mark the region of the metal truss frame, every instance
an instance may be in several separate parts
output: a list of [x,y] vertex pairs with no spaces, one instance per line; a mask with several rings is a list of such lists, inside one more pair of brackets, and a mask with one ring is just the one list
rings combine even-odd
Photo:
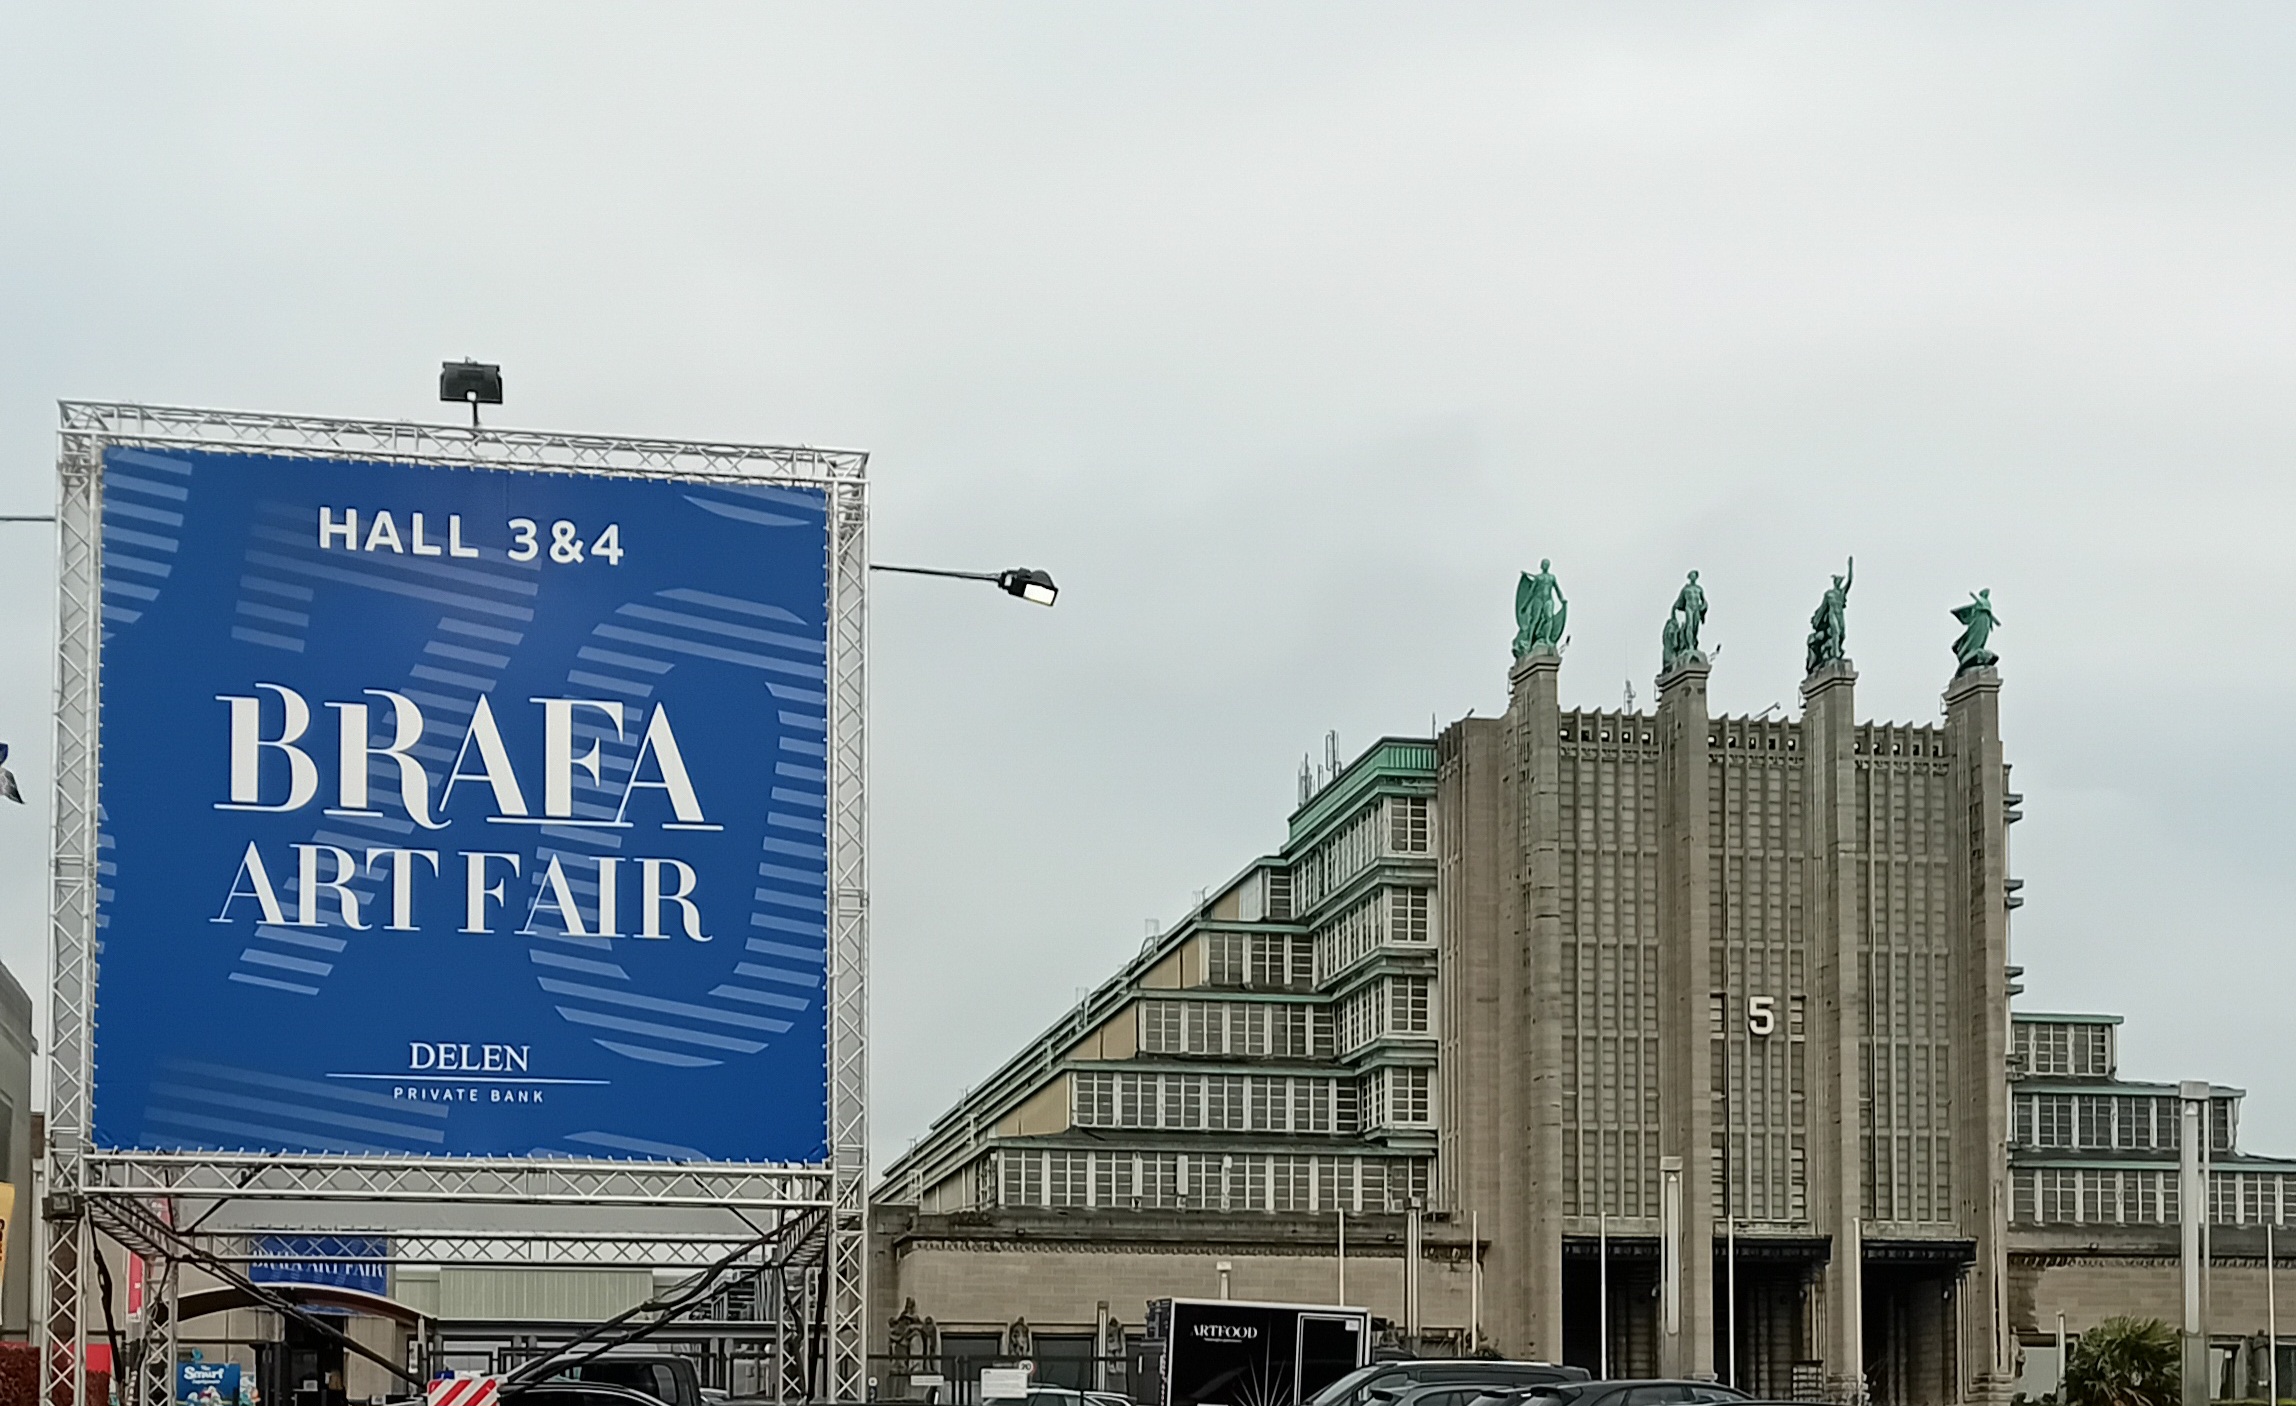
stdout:
[[[826,1330],[826,1396],[859,1401],[866,1382],[867,1003],[867,456],[864,451],[634,438],[92,402],[61,402],[58,469],[58,605],[55,773],[50,891],[52,968],[44,1193],[34,1224],[41,1271],[42,1406],[74,1406],[86,1400],[86,1344],[104,1321],[96,1270],[98,1220],[109,1235],[173,1206],[234,1201],[333,1208],[377,1203],[714,1208],[787,1222],[816,1209],[827,1212],[827,1232],[773,1256],[776,1310],[811,1311]],[[91,1145],[100,676],[100,491],[104,451],[114,445],[678,480],[778,483],[824,491],[829,525],[829,936],[827,974],[830,1150],[824,1166],[471,1158],[281,1156],[104,1150]],[[439,1230],[390,1230],[396,1261],[436,1264],[704,1264],[742,1236]],[[176,1261],[163,1255],[140,1321],[136,1401],[170,1401],[173,1345]],[[818,1255],[825,1263],[824,1303],[807,1305],[816,1275],[787,1273]]]
[[830,1200],[830,1169],[730,1163],[612,1162],[511,1158],[91,1151],[83,1156],[81,1190],[88,1195],[137,1195],[229,1200],[486,1203],[516,1205],[603,1205],[770,1210],[810,1208]]

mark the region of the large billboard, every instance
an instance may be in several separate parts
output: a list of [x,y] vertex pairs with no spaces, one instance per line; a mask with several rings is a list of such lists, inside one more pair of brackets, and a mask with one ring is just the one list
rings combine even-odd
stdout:
[[111,445],[102,455],[99,824],[93,1142],[114,1149],[446,1154],[822,1163],[826,1158],[831,622],[828,505],[820,487]]

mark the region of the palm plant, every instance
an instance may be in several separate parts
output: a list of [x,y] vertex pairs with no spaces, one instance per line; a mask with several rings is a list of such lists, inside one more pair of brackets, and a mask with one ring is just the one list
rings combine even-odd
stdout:
[[2162,1320],[2119,1317],[2105,1319],[2080,1337],[2068,1355],[2062,1395],[2067,1406],[2175,1406],[2181,1395],[2181,1345],[2177,1331]]

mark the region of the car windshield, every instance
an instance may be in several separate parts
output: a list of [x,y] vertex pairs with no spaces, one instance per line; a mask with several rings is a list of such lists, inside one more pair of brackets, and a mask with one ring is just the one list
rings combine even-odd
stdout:
[[1411,1403],[1425,1401],[1430,1406],[1468,1406],[1481,1396],[1507,1392],[1539,1376],[1559,1373],[1560,1369],[1540,1365],[1505,1361],[1421,1361],[1378,1362],[1341,1378],[1313,1397],[1306,1406],[1370,1406],[1383,1398],[1407,1398]]
[[614,1385],[649,1394],[666,1403],[677,1401],[676,1375],[668,1364],[642,1361],[619,1361],[609,1358],[582,1363],[566,1375],[581,1381]]
[[1360,1390],[1377,1377],[1393,1371],[1393,1364],[1375,1364],[1354,1371],[1331,1383],[1309,1400],[1306,1406],[1339,1406],[1343,1402],[1360,1400]]

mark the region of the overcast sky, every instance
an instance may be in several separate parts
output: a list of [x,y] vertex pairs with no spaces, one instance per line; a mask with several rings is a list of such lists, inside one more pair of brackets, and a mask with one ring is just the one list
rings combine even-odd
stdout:
[[[505,364],[508,425],[867,448],[879,561],[1051,569],[1064,591],[1051,612],[957,583],[879,578],[873,616],[874,1140],[881,1161],[1139,947],[1143,932],[1281,841],[1300,757],[1337,728],[1343,751],[1503,705],[1515,573],[1549,555],[1573,603],[1565,701],[1591,707],[1649,693],[1664,612],[1687,567],[1708,587],[1718,709],[1795,708],[1806,617],[1846,554],[1858,558],[1848,638],[1869,715],[1928,721],[1951,670],[1952,607],[1990,586],[2002,620],[2003,724],[2027,818],[2014,832],[2027,1007],[2124,1012],[2124,1073],[2244,1084],[2252,1149],[2296,1154],[2289,744],[2266,724],[2296,686],[2288,533],[2296,517],[2296,9],[2262,5],[1079,6],[33,5],[0,0],[0,513],[49,509],[58,397],[433,419],[436,363],[467,354]],[[0,813],[0,960],[43,986],[53,560],[49,529],[0,525],[0,732],[33,805]]]

